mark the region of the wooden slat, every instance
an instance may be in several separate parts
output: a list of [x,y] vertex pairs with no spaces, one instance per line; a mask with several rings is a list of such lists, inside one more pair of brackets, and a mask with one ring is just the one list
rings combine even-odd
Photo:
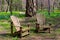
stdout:
[[37,22],[38,24],[43,25],[45,22],[45,16],[42,14],[36,14]]
[[23,33],[22,32],[22,36],[25,36],[29,34],[29,32],[27,31]]
[[19,31],[21,26],[18,18],[14,16],[11,16],[11,19],[17,31]]
[[51,26],[47,25],[43,25],[43,28],[49,28]]
[[31,28],[26,28],[22,29],[23,32],[25,32],[29,30]]

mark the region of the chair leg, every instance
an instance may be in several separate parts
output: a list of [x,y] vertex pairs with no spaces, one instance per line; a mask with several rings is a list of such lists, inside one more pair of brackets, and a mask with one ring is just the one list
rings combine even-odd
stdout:
[[11,20],[11,34],[13,37],[13,22]]
[[19,35],[21,39],[22,37],[22,27],[20,27],[20,33],[19,31],[20,35]]
[[36,23],[36,32],[39,32],[39,25],[40,24]]
[[[29,33],[30,29],[30,24],[27,25],[29,29],[28,28],[28,33]],[[28,35],[29,35],[29,34],[28,34]]]
[[50,27],[49,29],[49,34],[50,32]]

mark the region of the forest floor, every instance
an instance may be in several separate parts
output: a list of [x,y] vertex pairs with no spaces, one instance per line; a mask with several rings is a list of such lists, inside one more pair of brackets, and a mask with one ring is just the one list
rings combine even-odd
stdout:
[[13,37],[6,33],[8,32],[4,30],[5,31],[0,32],[0,40],[60,40],[60,35],[54,36],[56,37],[45,36],[41,36],[37,34],[35,35],[29,36],[31,35],[21,38]]
[[[57,28],[58,30],[56,30],[54,33],[35,33],[32,31],[32,32],[30,32],[30,35],[28,35],[29,36],[23,37],[23,38],[13,37],[10,35],[11,34],[11,27],[10,27],[10,23],[7,21],[6,20],[0,20],[0,40],[60,40],[60,28],[59,29]],[[48,22],[51,22],[52,23],[53,22],[54,24],[60,23],[60,14],[58,13],[58,15],[57,15],[57,13],[53,14],[51,13],[51,16],[49,17],[49,16],[48,17],[45,11],[46,16],[49,18]],[[5,12],[3,14],[2,13],[0,13],[0,19],[2,19],[2,18],[4,19],[5,17],[7,19],[10,17],[8,15],[9,15],[9,13],[5,13]],[[13,14],[15,15],[18,15],[21,18],[21,17],[24,17],[24,13],[23,12],[19,12],[19,14],[14,12]],[[19,15],[19,14],[22,14],[23,13],[23,15]],[[50,17],[54,17],[50,19]],[[56,18],[54,18],[56,16]],[[55,34],[56,31],[56,34]],[[59,11],[60,12],[60,11]],[[56,15],[55,14],[56,14]],[[56,15],[57,15],[57,16]],[[58,16],[58,17],[57,17]],[[60,26],[59,26],[60,27]]]
[[55,34],[55,35],[51,33],[34,33],[30,32],[30,35],[27,36],[22,38],[14,37],[11,36],[10,33],[11,30],[10,29],[9,23],[7,21],[3,21],[1,22],[0,20],[0,40],[59,40],[60,38],[60,33],[59,35]]

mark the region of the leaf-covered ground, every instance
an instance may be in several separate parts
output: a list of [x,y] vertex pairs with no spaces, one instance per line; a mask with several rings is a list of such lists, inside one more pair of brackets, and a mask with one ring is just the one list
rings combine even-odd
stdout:
[[[10,32],[11,32],[11,29],[10,29],[11,27],[10,27],[10,17],[9,16],[10,16],[10,13],[9,12],[6,13],[6,12],[0,12],[0,18],[1,20],[0,20],[0,40],[55,40],[56,39],[56,40],[59,40],[60,38],[59,37],[60,37],[60,28],[59,28],[60,26],[58,26],[58,23],[60,23],[60,12],[59,11],[56,11],[53,13],[52,11],[50,17],[46,11],[45,12],[40,12],[39,10],[38,13],[42,13],[45,14],[48,23],[49,22],[55,25],[57,25],[56,27],[58,28],[56,28],[57,30],[54,32],[53,33],[35,33],[34,30],[31,30],[30,35],[22,38],[22,39],[19,38],[17,37],[13,37],[10,35],[11,33]],[[23,14],[20,13],[20,12],[13,12],[13,15],[18,16],[19,18],[22,18],[25,17],[24,12],[22,12]],[[34,27],[31,28],[34,29]],[[60,24],[59,25],[60,25]],[[58,26],[58,27],[57,26]],[[15,29],[14,30],[15,30]]]

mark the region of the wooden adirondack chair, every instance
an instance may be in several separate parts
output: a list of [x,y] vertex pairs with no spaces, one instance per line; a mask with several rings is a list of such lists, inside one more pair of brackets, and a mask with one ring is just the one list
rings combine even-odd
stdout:
[[36,22],[37,20],[36,27],[36,31],[39,32],[47,32],[47,30],[50,34],[50,26],[49,25],[45,25],[45,16],[42,14],[36,14]]
[[[12,22],[16,29],[16,30],[17,31],[12,34],[15,35],[17,34],[21,37],[25,36],[29,34],[29,25],[28,23],[28,27],[23,29],[23,28],[20,23],[20,20],[15,16],[11,16],[11,18]],[[12,29],[12,31],[13,31],[13,30]]]

